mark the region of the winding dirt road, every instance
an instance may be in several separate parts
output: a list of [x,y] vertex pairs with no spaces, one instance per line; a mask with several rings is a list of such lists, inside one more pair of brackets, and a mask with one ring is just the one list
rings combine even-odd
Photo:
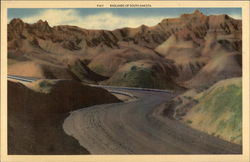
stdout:
[[93,154],[238,154],[242,152],[242,146],[227,142],[217,138],[195,130],[177,121],[171,120],[167,118],[163,118],[153,111],[163,103],[173,97],[171,93],[129,90],[123,90],[138,97],[138,99],[130,102],[111,104],[94,106],[71,112],[71,115],[65,119],[63,126],[64,132],[78,140],[81,145]]
[[[160,115],[155,111],[164,103],[173,97],[174,93],[167,93],[167,91],[158,90],[140,89],[124,87],[104,86],[94,85],[96,86],[104,88],[112,92],[112,91],[123,90],[118,92],[138,97],[137,99],[129,102],[92,106],[71,112],[71,115],[64,120],[63,127],[64,131],[69,135],[74,137],[85,148],[92,154],[242,154],[242,146],[230,143],[193,129],[177,121],[169,119]],[[37,78],[24,77],[20,76],[14,76],[8,75],[8,79],[12,79],[25,82],[31,82],[37,80]]]

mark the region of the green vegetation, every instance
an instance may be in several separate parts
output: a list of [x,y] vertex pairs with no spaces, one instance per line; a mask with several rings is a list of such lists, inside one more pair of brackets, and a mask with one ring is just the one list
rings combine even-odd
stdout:
[[149,68],[141,67],[133,65],[133,66],[130,67],[129,71],[125,71],[121,72],[115,74],[111,80],[106,84],[110,85],[125,86],[132,87],[151,88],[158,88],[163,89],[168,88],[172,88],[175,86],[169,85],[169,83],[167,81],[161,78],[162,79],[159,79],[153,70]]
[[241,78],[232,78],[234,79],[229,79],[221,81],[217,83],[210,88],[204,92],[198,95],[197,96],[198,103],[196,104],[185,118],[186,122],[192,119],[192,123],[191,126],[209,133],[229,141],[240,144],[242,143],[242,86],[242,82]]
[[54,85],[55,85],[56,81],[48,80],[39,80],[37,81],[36,81],[26,85],[27,87],[37,92],[44,93],[49,93]]

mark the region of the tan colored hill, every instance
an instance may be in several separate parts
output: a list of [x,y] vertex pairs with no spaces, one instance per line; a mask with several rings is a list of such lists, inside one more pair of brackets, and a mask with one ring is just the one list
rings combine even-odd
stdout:
[[71,137],[67,136],[62,129],[62,124],[64,120],[69,114],[69,112],[78,109],[93,105],[117,102],[121,101],[102,88],[96,88],[87,86],[75,81],[61,81],[55,82],[43,80],[44,81],[38,81],[32,85],[29,85],[30,89],[19,83],[8,81],[8,154],[24,154],[28,155],[32,154],[37,155],[59,154],[64,155],[65,153],[70,154],[88,154],[88,151],[81,147],[77,141]]
[[[122,28],[111,31],[105,30],[89,30],[73,26],[63,25],[51,27],[47,21],[39,21],[33,24],[28,24],[19,19],[13,19],[8,25],[8,74],[34,77],[46,79],[62,79],[82,81],[86,83],[137,87],[171,89],[177,91],[185,88],[189,90],[173,99],[160,111],[163,117],[167,117],[184,122],[194,128],[235,143],[241,144],[241,97],[242,88],[240,79],[229,79],[242,76],[242,21],[234,19],[227,15],[205,15],[197,10],[190,14],[184,14],[177,18],[164,19],[156,25],[151,27],[143,25],[136,28]],[[103,89],[90,87],[74,81],[61,81],[57,82],[42,80],[26,87],[20,84],[8,82],[8,115],[9,154],[64,154],[64,152],[75,154],[87,153],[89,151],[79,148],[79,144],[70,137],[65,135],[60,126],[70,111],[91,105],[115,102],[121,101]]]
[[[180,74],[177,80],[181,82],[190,80],[201,70],[207,64],[213,64],[209,62],[216,59],[217,55],[221,55],[227,53],[241,53],[241,21],[233,19],[226,15],[216,15],[206,16],[197,11],[193,14],[186,14],[182,15],[179,21],[184,22],[188,21],[185,27],[180,28],[176,33],[171,35],[167,40],[154,49],[165,57],[174,60]],[[211,76],[210,80],[217,81],[216,77]],[[237,75],[241,75],[240,71]],[[235,75],[229,76],[234,77]]]
[[96,83],[104,80],[108,78],[103,76],[102,76],[92,71],[87,67],[83,61],[79,60],[75,60],[68,64],[67,67],[57,65],[47,62],[43,62],[36,59],[32,60],[34,61],[19,61],[21,62],[16,61],[12,64],[8,66],[8,73],[9,75],[13,75],[31,77],[41,78],[54,79],[60,78],[61,79],[70,79],[80,81],[82,81],[86,83]]
[[45,78],[51,79],[56,78],[60,78],[69,79],[74,77],[68,73],[66,68],[63,68],[59,66],[44,64],[40,63],[36,61],[22,61],[24,62],[19,62],[9,66],[8,69],[8,74],[13,75],[17,75],[30,77]]
[[[169,70],[164,70],[166,73],[161,76],[168,75],[169,81],[181,86],[187,86],[192,85],[187,83],[197,80],[205,67],[210,66],[219,55],[238,53],[241,55],[242,49],[242,21],[231,18],[227,15],[210,15],[206,16],[197,10],[190,14],[184,14],[177,18],[164,19],[157,25],[150,27],[143,25],[136,28],[122,28],[111,31],[105,30],[89,30],[73,26],[63,25],[51,27],[48,23],[40,20],[36,23],[32,24],[28,24],[19,19],[13,19],[8,25],[8,48],[9,70],[13,73],[22,75],[21,70],[14,70],[22,65],[15,66],[13,65],[23,61],[34,61],[40,68],[42,65],[42,73],[46,73],[47,69],[43,70],[45,65],[50,67],[49,73],[54,75],[54,78],[71,78],[94,83],[106,80],[104,83],[109,83],[114,82],[115,75],[127,64],[138,61],[152,61],[156,66],[159,60],[164,61],[175,70],[169,74]],[[242,75],[239,70],[231,68],[233,70],[232,74],[228,70],[227,77],[233,77]],[[215,82],[222,79],[212,75],[209,82]],[[237,63],[238,57],[228,59]],[[74,64],[79,68],[71,68]],[[83,63],[73,63],[78,60]],[[39,76],[47,77],[45,74]],[[68,71],[73,72],[73,76],[71,72],[70,75]],[[199,86],[208,86],[204,85],[199,84]]]
[[[109,52],[104,52],[93,58],[89,64],[89,67],[94,71],[102,75],[111,77],[117,70],[127,63],[128,63],[141,60],[156,60],[153,62],[158,62],[156,61],[162,59],[162,56],[160,55],[155,51],[151,49],[141,46],[128,42],[122,42],[120,43],[119,44],[120,48],[118,49],[114,49]],[[167,59],[166,62],[168,61]]]
[[186,87],[198,88],[199,87],[204,87],[208,88],[209,87],[214,83],[220,80],[221,80],[234,77],[238,77],[242,76],[242,64],[241,55],[236,53],[232,54],[229,53],[221,55],[215,57],[208,62],[192,79],[185,83]]

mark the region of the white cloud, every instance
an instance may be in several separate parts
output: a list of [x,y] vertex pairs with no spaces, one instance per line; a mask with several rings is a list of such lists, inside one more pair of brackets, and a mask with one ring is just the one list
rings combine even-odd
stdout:
[[[124,27],[137,27],[143,24],[148,26],[152,26],[157,24],[157,23],[161,22],[162,19],[167,18],[165,14],[165,16],[146,16],[134,17],[127,17],[123,16],[115,15],[112,13],[107,12],[105,13],[98,13],[91,15],[80,15],[76,10],[72,9],[68,9],[64,10],[60,9],[48,9],[40,12],[34,15],[28,17],[24,17],[22,18],[24,22],[30,23],[34,23],[41,19],[42,20],[47,20],[48,22],[51,26],[62,25],[73,25],[88,29],[104,29],[111,30]],[[236,14],[232,14],[228,15],[236,19],[241,19],[241,16]]]
[[40,18],[42,20],[46,20],[52,25],[60,25],[64,24],[64,25],[75,22],[78,18],[79,19],[78,13],[75,10],[71,9],[66,10],[54,9],[50,9],[43,11],[35,15],[29,16],[31,17],[26,17],[22,18],[24,22],[31,23],[37,22]]
[[51,26],[60,25],[73,25],[88,29],[106,29],[111,30],[124,27],[137,27],[143,24],[150,26],[156,25],[158,23],[163,19],[167,17],[163,16],[153,16],[135,17],[127,17],[123,16],[115,15],[111,13],[98,13],[93,15],[83,16],[79,14],[76,10],[72,9],[63,10],[59,9],[49,9],[41,12],[35,15],[29,16],[31,17],[26,17],[22,18],[24,22],[30,23],[34,23],[38,21],[39,19],[43,20],[47,20],[48,22]]
[[242,19],[242,16],[238,14],[229,14],[229,16],[235,19]]

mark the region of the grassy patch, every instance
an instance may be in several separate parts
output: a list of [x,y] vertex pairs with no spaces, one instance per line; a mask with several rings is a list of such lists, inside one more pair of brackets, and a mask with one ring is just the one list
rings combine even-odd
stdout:
[[149,69],[141,68],[134,66],[132,66],[130,71],[126,72],[122,72],[117,74],[116,75],[109,84],[114,85],[123,86],[134,87],[151,88],[159,88],[159,84],[157,83],[156,78],[153,77],[153,74],[151,70]]
[[127,70],[129,71],[124,71],[115,73],[109,81],[104,84],[120,86],[137,87],[146,88],[165,89],[172,89],[176,87],[176,85],[172,83],[170,79],[168,78],[166,79],[164,75],[165,74],[160,74],[153,70],[153,69],[147,67],[143,67],[134,65]]
[[185,117],[185,121],[192,119],[193,123],[191,125],[196,128],[210,133],[232,142],[239,143],[241,142],[242,128],[242,82],[240,77],[236,79],[230,79],[222,81],[216,84],[209,89],[197,98],[198,104],[194,106],[190,114]]
[[56,81],[48,80],[39,80],[34,82],[33,82],[27,85],[27,87],[37,92],[44,93],[49,93],[53,87],[55,85]]

